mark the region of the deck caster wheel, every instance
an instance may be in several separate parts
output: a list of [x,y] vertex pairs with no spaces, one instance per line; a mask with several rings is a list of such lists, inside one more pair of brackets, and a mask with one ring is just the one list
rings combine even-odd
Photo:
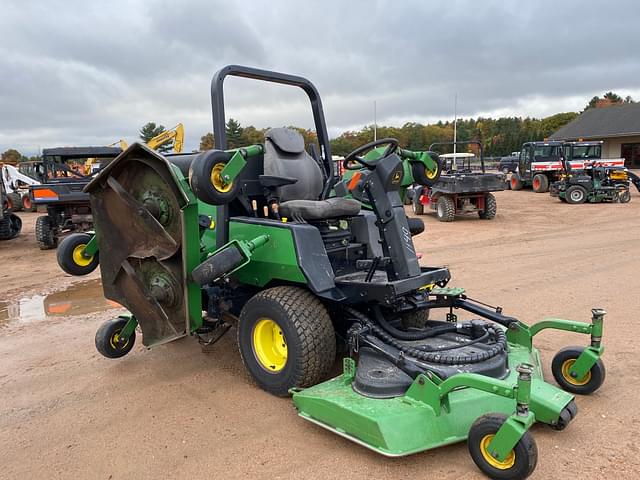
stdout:
[[279,396],[286,396],[291,388],[312,386],[323,379],[335,362],[336,344],[334,328],[326,308],[312,293],[302,288],[287,286],[281,286],[268,289],[256,294],[245,305],[241,313],[238,328],[238,343],[242,360],[247,370],[259,386],[266,391]]
[[98,253],[92,256],[85,256],[83,252],[86,246],[92,237],[86,233],[74,233],[63,239],[60,243],[56,253],[58,263],[61,269],[70,275],[77,276],[87,275],[95,270],[99,263]]
[[583,395],[591,394],[600,388],[604,382],[606,373],[604,364],[600,358],[583,378],[579,379],[572,377],[569,372],[576,360],[584,349],[580,347],[568,347],[561,350],[554,356],[551,367],[553,376],[562,389],[571,393]]
[[129,319],[121,317],[106,321],[102,324],[97,331],[95,337],[95,344],[98,351],[104,356],[108,358],[120,358],[130,352],[134,345],[136,336],[135,331],[132,332],[128,339],[124,341],[119,336]]
[[497,432],[508,417],[503,414],[486,414],[477,419],[471,427],[468,438],[468,444],[469,452],[474,462],[483,473],[492,479],[505,480],[525,479],[533,472],[537,464],[538,453],[534,438],[528,430],[517,443],[513,449],[505,459],[501,461],[495,458],[488,450],[488,446]]
[[189,172],[189,183],[197,198],[204,202],[214,205],[222,205],[231,202],[238,194],[240,187],[240,183],[236,182],[226,183],[222,177],[222,173],[230,157],[228,153],[217,150],[211,150],[201,154],[192,162]]
[[551,428],[557,431],[561,431],[565,429],[571,421],[576,417],[578,410],[577,403],[576,405],[575,400],[571,400],[567,405],[561,412],[558,418],[555,423],[550,424]]

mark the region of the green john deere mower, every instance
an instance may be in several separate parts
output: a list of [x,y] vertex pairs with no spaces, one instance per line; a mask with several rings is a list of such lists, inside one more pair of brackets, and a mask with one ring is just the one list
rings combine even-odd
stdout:
[[[450,273],[446,268],[420,266],[411,236],[424,230],[423,222],[406,218],[401,197],[404,186],[437,178],[440,162],[435,154],[402,150],[395,139],[385,139],[363,146],[346,158],[362,167],[345,179],[335,178],[321,100],[315,86],[304,78],[232,65],[217,72],[212,81],[213,129],[218,150],[166,157],[137,143],[121,154],[88,185],[96,230],[89,257],[99,250],[104,296],[125,306],[131,313],[107,322],[96,333],[96,346],[102,354],[113,359],[127,354],[135,343],[137,326],[141,327],[144,345],[151,347],[190,335],[212,345],[236,321],[239,348],[245,367],[262,389],[280,396],[291,395],[301,417],[386,456],[400,456],[466,440],[473,460],[484,473],[493,478],[512,479],[527,477],[536,466],[538,452],[529,429],[536,421],[561,431],[578,413],[573,394],[588,394],[598,389],[604,381],[602,334],[604,310],[593,308],[591,323],[550,318],[531,326],[467,296],[464,289],[448,287]],[[264,143],[226,151],[223,82],[231,75],[303,88],[311,102],[319,147],[307,150],[298,132],[282,128],[267,130]],[[531,341],[543,329],[557,329],[590,336],[589,346],[562,349],[552,361],[552,372],[559,387],[544,381],[539,353]],[[343,361],[343,373],[334,379],[325,379],[336,359],[338,341],[350,353]],[[457,318],[460,311],[468,312],[469,320]]]

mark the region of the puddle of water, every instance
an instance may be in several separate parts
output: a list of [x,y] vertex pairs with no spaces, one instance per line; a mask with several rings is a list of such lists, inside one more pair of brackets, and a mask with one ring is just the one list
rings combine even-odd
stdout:
[[12,324],[27,324],[42,321],[52,317],[61,316],[74,316],[98,312],[113,308],[121,307],[117,303],[104,298],[100,279],[76,283],[66,289],[46,295],[35,295],[8,302],[0,302],[0,327]]

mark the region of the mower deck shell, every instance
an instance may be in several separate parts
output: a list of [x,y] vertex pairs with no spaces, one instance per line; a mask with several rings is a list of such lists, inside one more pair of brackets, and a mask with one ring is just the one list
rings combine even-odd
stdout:
[[[293,401],[301,417],[381,454],[390,457],[403,456],[466,440],[470,427],[477,418],[489,412],[511,414],[516,410],[516,400],[470,388],[455,389],[442,400],[442,408],[440,414],[428,404],[406,395],[384,399],[366,397],[354,391],[351,384],[352,376],[347,373],[307,389],[294,392]],[[509,360],[510,374],[503,380],[515,386],[517,382],[516,365],[526,362],[534,366],[530,408],[538,422],[553,423],[574,396],[544,382],[538,350],[510,343]]]

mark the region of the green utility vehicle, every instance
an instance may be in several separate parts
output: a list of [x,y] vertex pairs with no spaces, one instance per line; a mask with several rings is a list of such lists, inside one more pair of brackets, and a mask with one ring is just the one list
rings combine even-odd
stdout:
[[[530,428],[536,421],[561,431],[578,413],[573,394],[592,393],[603,384],[605,372],[601,359],[604,310],[593,308],[591,323],[549,318],[531,327],[500,309],[469,298],[463,288],[449,288],[450,273],[446,267],[420,266],[411,236],[425,227],[407,221],[401,198],[403,186],[437,176],[440,165],[429,153],[402,150],[395,139],[384,139],[359,148],[346,158],[362,167],[347,179],[335,178],[321,100],[314,85],[302,77],[231,65],[216,73],[212,82],[213,129],[218,150],[166,157],[139,144],[131,145],[88,184],[95,225],[94,252],[99,249],[104,296],[123,305],[130,313],[104,323],[96,333],[96,348],[107,358],[121,357],[132,350],[139,325],[144,346],[151,347],[190,335],[210,346],[235,323],[241,359],[259,387],[276,395],[291,395],[301,417],[386,456],[400,456],[466,440],[473,460],[491,478],[525,478],[536,468],[537,450]],[[223,84],[229,75],[300,87],[310,98],[319,148],[306,149],[299,132],[281,127],[266,132],[264,143],[227,150]],[[588,335],[588,346],[562,349],[553,360],[551,369],[559,387],[543,381],[540,353],[533,345],[533,337],[548,328]],[[349,352],[339,377],[325,380],[336,360],[338,342]],[[458,316],[460,310],[472,317],[467,321]]]

